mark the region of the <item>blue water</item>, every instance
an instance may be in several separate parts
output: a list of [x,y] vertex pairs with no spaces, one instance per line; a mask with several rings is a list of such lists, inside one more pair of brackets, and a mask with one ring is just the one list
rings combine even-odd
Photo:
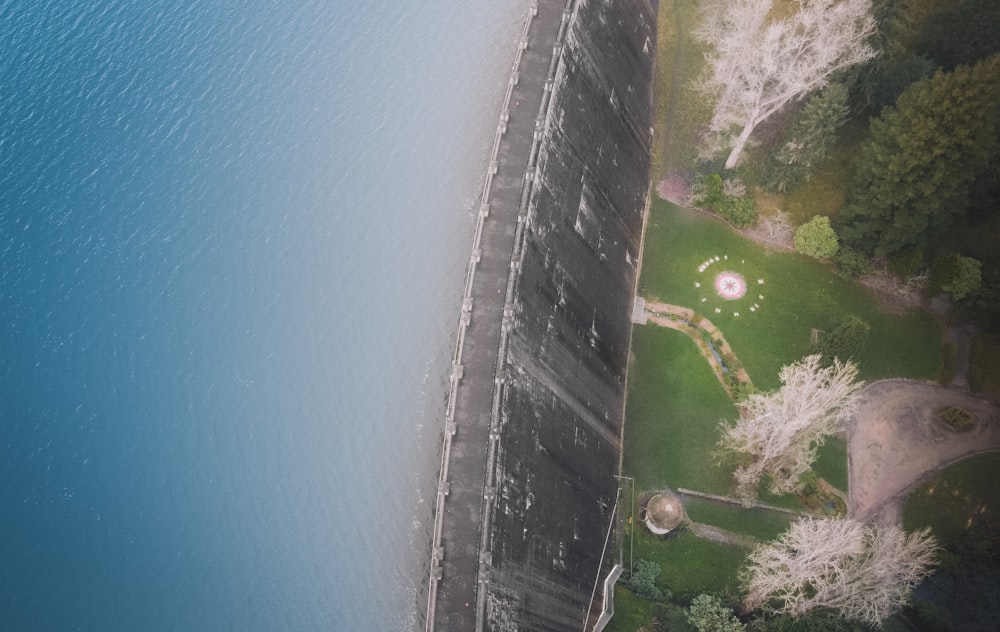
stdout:
[[344,3],[318,0],[0,0],[0,569],[0,630],[402,630],[419,628],[447,371],[471,238],[475,203],[526,0]]

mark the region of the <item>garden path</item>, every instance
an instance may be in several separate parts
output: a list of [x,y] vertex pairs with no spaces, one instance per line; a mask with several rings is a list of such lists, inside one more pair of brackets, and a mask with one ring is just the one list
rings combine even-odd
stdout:
[[[862,391],[857,410],[848,425],[849,516],[860,521],[873,521],[885,525],[898,525],[901,520],[903,498],[917,485],[940,469],[972,455],[1000,450],[1000,407],[995,402],[961,390],[918,381],[893,379],[874,382]],[[950,406],[962,407],[976,416],[975,426],[964,432],[953,431],[934,419],[935,412]]]
[[750,536],[737,533],[713,526],[701,523],[690,522],[689,527],[694,535],[702,539],[705,539],[722,544],[747,549],[752,549],[759,544],[758,540]]
[[[717,327],[706,318],[697,316],[693,310],[680,306],[656,302],[644,302],[644,315],[646,320],[656,325],[680,331],[688,335],[695,343],[726,391],[732,395],[731,389],[722,365],[700,333],[707,333],[723,358],[729,357],[736,361],[736,357],[731,347]],[[737,367],[733,373],[741,384],[752,384],[749,374],[741,367]]]

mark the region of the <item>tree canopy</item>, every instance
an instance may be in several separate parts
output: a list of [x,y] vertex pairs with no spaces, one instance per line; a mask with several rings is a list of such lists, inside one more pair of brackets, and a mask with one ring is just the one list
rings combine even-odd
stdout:
[[826,159],[836,140],[837,130],[846,122],[849,113],[847,85],[835,82],[809,99],[798,115],[785,141],[777,150],[767,165],[763,185],[769,189],[783,192],[809,179],[813,169]]
[[932,77],[912,84],[899,98],[895,107],[887,108],[871,123],[871,138],[864,148],[850,192],[849,203],[842,211],[838,232],[845,243],[858,250],[885,256],[891,255],[908,246],[925,246],[931,233],[946,231],[969,206],[971,185],[996,158],[1000,128],[1000,57],[999,53],[971,67],[961,66],[951,73],[939,72]]
[[831,366],[821,367],[821,356],[815,353],[794,364],[783,367],[779,375],[783,385],[777,392],[766,394],[756,393],[749,395],[742,404],[743,413],[734,426],[724,422],[719,445],[723,452],[734,452],[749,455],[750,462],[739,466],[734,473],[738,495],[752,498],[763,474],[771,476],[771,492],[778,494],[794,490],[798,485],[800,476],[809,470],[816,457],[816,450],[826,436],[840,429],[842,420],[851,414],[863,383],[856,382],[857,368],[852,362],[835,360]]
[[750,135],[759,124],[792,102],[826,85],[834,73],[874,57],[875,51],[868,40],[875,28],[870,0],[802,0],[793,14],[786,18],[776,18],[772,13],[772,0],[716,0],[705,3],[703,24],[695,35],[712,49],[707,56],[707,72],[698,87],[716,101],[711,127],[712,131],[723,136],[731,135],[733,128],[740,129],[725,164],[726,169],[734,168]]
[[741,576],[747,595],[745,603],[748,609],[762,608],[768,611],[797,617],[819,608],[834,609],[840,616],[878,626],[905,603],[911,590],[930,574],[936,558],[937,544],[927,528],[908,535],[900,528],[867,525],[851,520],[827,520],[803,519],[795,523],[773,543],[762,546],[752,552]]
[[794,238],[794,243],[796,250],[811,257],[820,258],[829,258],[834,256],[839,248],[838,237],[831,225],[828,216],[815,216],[797,229]]
[[1000,50],[1000,15],[996,0],[965,0],[954,5],[940,8],[923,21],[916,46],[917,52],[936,61],[944,68],[949,70],[963,64],[967,65],[972,64]]

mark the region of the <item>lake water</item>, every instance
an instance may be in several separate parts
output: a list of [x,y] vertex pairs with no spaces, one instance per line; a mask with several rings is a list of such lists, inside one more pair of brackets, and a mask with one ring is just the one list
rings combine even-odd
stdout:
[[403,630],[420,628],[446,383],[479,190],[526,0],[343,3],[317,0],[10,0],[0,2],[0,408],[0,630],[198,630]]

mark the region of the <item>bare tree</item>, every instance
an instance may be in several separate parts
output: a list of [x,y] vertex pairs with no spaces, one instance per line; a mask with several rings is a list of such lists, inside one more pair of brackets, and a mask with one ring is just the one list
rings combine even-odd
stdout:
[[797,522],[774,542],[760,547],[750,554],[747,565],[741,572],[741,580],[747,593],[744,605],[749,610],[761,608],[774,613],[797,617],[819,608],[834,609],[843,617],[878,625],[905,603],[911,590],[932,572],[938,547],[928,528],[907,535],[901,528],[867,525],[851,520],[819,520],[805,519]]
[[762,475],[769,474],[772,481],[771,490],[776,494],[794,490],[801,475],[808,471],[825,436],[841,430],[841,422],[853,413],[858,393],[863,386],[863,382],[856,382],[857,368],[853,362],[835,360],[831,366],[821,367],[821,355],[811,355],[794,364],[783,367],[779,375],[783,385],[778,391],[768,394],[752,393],[743,403],[740,419],[733,426],[723,421],[723,433],[718,446],[722,451],[743,453],[752,457],[750,462],[737,468],[734,475],[738,491],[744,498],[753,496]]
[[713,132],[724,136],[741,127],[725,165],[726,170],[735,167],[750,135],[759,124],[789,103],[827,84],[833,73],[874,57],[877,51],[867,42],[875,29],[870,0],[798,0],[798,10],[789,17],[777,18],[772,13],[772,0],[711,0],[706,3],[704,21],[695,35],[708,45],[712,51],[707,55],[708,70],[698,87],[717,100],[711,126]]

